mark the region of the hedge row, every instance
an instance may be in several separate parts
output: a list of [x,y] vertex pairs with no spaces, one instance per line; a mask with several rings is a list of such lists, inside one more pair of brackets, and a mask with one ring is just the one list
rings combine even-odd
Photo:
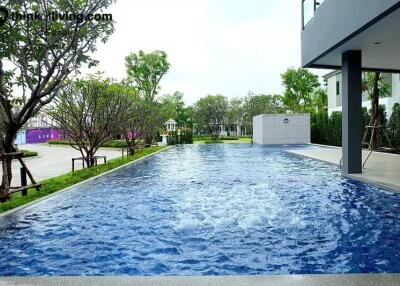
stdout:
[[[125,140],[115,140],[111,141],[104,143],[101,147],[121,148],[127,148],[128,146]],[[49,139],[48,144],[53,145],[70,145],[71,143],[71,141],[67,140],[50,140]]]
[[[194,141],[212,141],[212,139],[210,135],[194,135],[193,138]],[[239,140],[240,138],[241,137],[231,136],[227,136],[225,137],[223,136],[219,138],[219,140],[223,140],[232,141]],[[248,138],[251,136],[243,136],[243,138]]]
[[193,142],[193,133],[191,129],[186,129],[188,130],[180,130],[179,135],[177,131],[173,132],[170,132],[168,138],[167,136],[167,141],[168,145],[185,144],[192,144]]
[[[103,144],[101,147],[116,148],[127,148],[128,146],[127,142],[124,140],[113,140]],[[48,144],[53,145],[70,145],[71,143],[70,141],[66,140],[50,140],[49,139]],[[140,141],[136,143],[140,145],[144,142]]]
[[21,150],[19,151],[23,153],[23,158],[35,157],[38,156],[38,153],[34,151],[25,150]]
[[[336,146],[341,146],[342,138],[342,112],[333,112],[329,118],[327,111],[314,113],[311,116],[311,139],[313,143]],[[394,105],[393,112],[388,122],[385,108],[382,104],[379,108],[378,117],[378,124],[386,126],[386,131],[391,142],[392,147],[394,147],[398,150],[400,150],[400,104],[397,103]],[[370,122],[370,111],[363,107],[361,117],[362,115],[361,129],[363,136],[365,132],[365,128]],[[385,139],[382,145],[391,145]]]

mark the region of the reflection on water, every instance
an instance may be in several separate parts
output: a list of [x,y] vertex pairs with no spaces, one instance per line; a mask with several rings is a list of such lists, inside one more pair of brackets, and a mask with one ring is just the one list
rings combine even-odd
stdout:
[[195,145],[176,147],[156,155],[141,163],[132,165],[83,185],[0,220],[0,275],[206,275],[320,273],[400,272],[400,250],[397,243],[400,233],[400,196],[354,181],[342,178],[336,168],[327,164],[287,153],[284,147],[266,147],[246,145]]

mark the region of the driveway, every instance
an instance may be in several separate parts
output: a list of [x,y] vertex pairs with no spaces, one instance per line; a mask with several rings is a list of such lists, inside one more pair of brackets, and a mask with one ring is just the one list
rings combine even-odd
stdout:
[[[75,157],[81,157],[80,152],[67,145],[30,144],[20,145],[19,148],[21,149],[38,152],[38,156],[24,159],[29,169],[33,175],[36,181],[40,181],[46,179],[62,175],[71,171],[72,167],[71,159]],[[99,150],[96,155],[106,156],[108,160],[122,156],[121,155],[121,150],[105,148]],[[20,184],[20,165],[18,161],[14,159],[13,164],[13,178],[12,185],[15,186]],[[75,161],[75,169],[77,170],[82,168],[81,162]],[[28,185],[30,182],[28,177],[28,179]],[[0,167],[0,174],[2,173]]]

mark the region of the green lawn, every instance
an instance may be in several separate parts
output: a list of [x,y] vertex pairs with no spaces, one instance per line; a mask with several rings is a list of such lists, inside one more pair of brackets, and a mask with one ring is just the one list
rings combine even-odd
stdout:
[[68,173],[64,175],[42,181],[42,187],[39,192],[34,189],[30,189],[27,196],[22,197],[20,193],[15,193],[10,201],[4,203],[0,203],[0,213],[4,212],[28,203],[40,198],[88,179],[136,160],[145,156],[167,148],[165,147],[155,147],[155,146],[140,150],[133,156],[131,156],[109,160],[106,165],[101,165],[87,169],[80,170]]
[[[223,142],[221,143],[228,144],[250,144],[251,142],[251,138],[247,138],[247,137],[245,138],[240,138],[237,140],[219,140]],[[194,144],[205,144],[209,142],[206,140],[200,140],[198,141],[194,141]]]

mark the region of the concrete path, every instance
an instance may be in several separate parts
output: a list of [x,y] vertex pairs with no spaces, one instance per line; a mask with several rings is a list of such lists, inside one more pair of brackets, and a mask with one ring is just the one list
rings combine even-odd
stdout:
[[396,286],[400,285],[400,275],[393,275],[387,274],[381,275],[302,275],[260,276],[236,276],[180,277],[129,277],[125,276],[117,277],[38,277],[0,278],[0,286],[18,285],[33,286],[105,286],[113,285],[114,286],[129,286],[133,285],[138,286]]
[[[363,174],[350,175],[349,177],[366,182],[375,184],[396,191],[400,191],[400,178],[399,174],[400,160],[400,155],[376,152],[373,153],[366,164],[366,169],[363,170]],[[302,149],[292,150],[289,152],[334,164],[339,166],[340,159],[342,154],[342,149],[334,147],[323,147],[316,145],[310,145],[313,146]],[[363,161],[368,154],[368,151],[363,151]]]
[[[24,159],[28,167],[34,176],[35,180],[39,181],[50,178],[62,175],[71,171],[72,167],[71,160],[74,157],[81,157],[80,152],[74,149],[69,146],[63,145],[33,144],[25,144],[18,147],[21,149],[38,152],[38,156]],[[99,150],[97,154],[107,156],[107,160],[122,156],[121,155],[121,151],[117,149],[111,149],[105,148]],[[17,160],[13,165],[13,178],[12,185],[15,186],[20,184],[20,165]],[[81,162],[77,161],[75,164],[76,170],[83,168]],[[2,173],[0,168],[0,170],[0,176]],[[30,182],[28,178],[28,183]]]

